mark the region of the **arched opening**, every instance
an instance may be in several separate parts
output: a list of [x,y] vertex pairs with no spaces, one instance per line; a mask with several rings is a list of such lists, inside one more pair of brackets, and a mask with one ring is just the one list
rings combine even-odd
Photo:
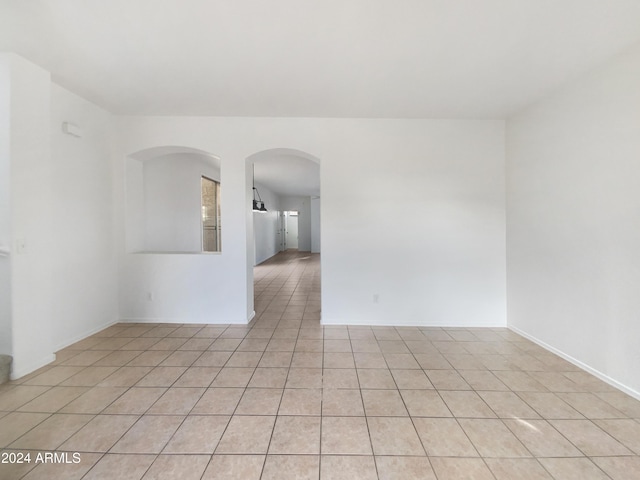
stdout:
[[129,253],[205,253],[221,251],[221,220],[220,211],[221,171],[219,158],[210,153],[194,148],[174,146],[148,148],[128,156],[126,162],[126,248]]
[[[303,323],[320,325],[320,258],[321,234],[320,211],[321,194],[319,159],[305,152],[292,149],[279,148],[259,152],[247,158],[246,170],[248,174],[251,203],[248,207],[247,238],[248,245],[247,254],[249,302],[254,306],[255,322],[267,326],[280,325],[299,326]],[[251,207],[256,201],[264,208],[253,211]]]

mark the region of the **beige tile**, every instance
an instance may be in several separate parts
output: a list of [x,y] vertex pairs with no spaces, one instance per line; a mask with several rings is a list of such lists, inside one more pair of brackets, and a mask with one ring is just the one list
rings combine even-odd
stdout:
[[350,340],[346,339],[327,339],[325,330],[324,352],[327,353],[329,352],[344,353],[352,352]]
[[551,420],[550,423],[586,455],[591,456],[631,455],[632,452],[592,422],[588,420]]
[[240,399],[244,392],[244,388],[208,388],[194,407],[191,414],[220,415],[229,415],[233,414]]
[[366,416],[408,416],[409,414],[405,406],[401,396],[398,390],[368,390],[362,389],[362,395]]
[[640,478],[640,457],[636,456],[631,457],[607,457],[595,458],[592,460],[614,480],[628,480],[634,478]]
[[384,353],[384,357],[389,369],[421,369],[420,365],[417,362],[412,354],[408,353]]
[[362,480],[377,480],[377,474],[373,456],[343,456],[323,455],[321,459],[321,469],[320,480],[351,480],[355,479]]
[[[101,458],[102,454],[83,453],[75,452],[64,452],[66,455],[64,459],[66,463],[62,464],[58,463],[41,463],[28,473],[22,480],[49,480],[57,478],[63,478],[66,480],[80,480],[98,461]],[[73,463],[76,458],[72,455],[75,453],[79,454],[79,463]],[[3,470],[0,464],[0,478],[2,478]],[[18,475],[5,477],[8,478],[19,478]]]
[[640,455],[640,423],[630,419],[613,419],[609,420],[595,420],[595,423],[601,428],[638,455]]
[[552,476],[555,480],[610,480],[610,478],[588,458],[538,458],[539,461]]
[[175,416],[163,415],[159,416],[151,415],[145,415],[139,419],[111,449],[110,453],[159,453],[164,447],[183,421],[184,416]]
[[328,352],[324,354],[324,360],[323,367],[326,369],[355,369],[355,365],[354,360],[353,353],[349,352],[345,353],[341,352]]
[[48,369],[42,373],[27,380],[22,384],[29,385],[52,386],[57,385],[74,375],[82,371],[86,367],[78,366],[55,366]]
[[421,367],[425,370],[434,370],[443,369],[445,370],[453,368],[443,355],[439,354],[430,353],[424,354],[419,353],[415,353],[414,357]]
[[126,387],[94,387],[77,398],[60,410],[60,413],[95,414],[100,413],[127,390]]
[[269,337],[265,338],[246,338],[242,341],[238,347],[237,352],[264,352],[269,341]]
[[0,411],[8,411],[15,410],[42,394],[52,387],[46,386],[32,386],[18,385],[8,390],[4,391],[0,391]]
[[272,416],[233,416],[216,450],[216,453],[227,454],[266,454],[271,436],[276,417]]
[[283,389],[247,388],[244,393],[239,403],[235,412],[236,415],[277,415],[283,392]]
[[346,369],[348,368],[343,369],[325,368],[323,371],[323,386],[326,388],[359,388],[359,383],[355,368]]
[[163,394],[167,388],[133,387],[126,391],[122,396],[112,403],[109,407],[105,409],[104,413],[109,414],[136,414],[140,415],[146,412]]
[[637,400],[621,392],[617,391],[613,392],[598,392],[594,394],[602,399],[626,415],[632,418],[640,419],[640,400]]
[[323,454],[328,454],[347,455],[351,454],[358,455],[372,455],[372,451],[366,419],[363,417],[325,417],[322,418],[322,446],[321,450]]
[[261,475],[265,459],[265,455],[214,455],[211,460],[201,480],[228,480],[232,479],[253,480],[259,480]]
[[471,390],[471,388],[468,384],[458,372],[454,370],[426,370],[425,372],[431,382],[437,389],[444,390]]
[[254,373],[247,387],[262,388],[284,388],[288,373],[288,368],[257,368]]
[[501,420],[493,419],[459,419],[459,423],[482,457],[498,457],[507,458],[530,457],[531,455],[524,445],[514,436]]
[[295,348],[295,352],[323,352],[323,341],[320,339],[304,339],[298,338]]
[[397,389],[396,385],[390,372],[388,369],[357,369],[358,377],[361,389]]
[[189,415],[180,426],[164,449],[163,454],[183,454],[187,453],[194,454],[212,454],[217,446],[229,421],[229,416],[208,416]]
[[93,419],[64,443],[60,446],[60,450],[84,452],[107,452],[134,423],[138,420],[139,416],[129,415],[99,415]]
[[296,368],[322,368],[323,362],[323,352],[316,352],[298,351],[293,353],[293,357],[291,363],[291,367]]
[[141,387],[169,387],[186,371],[187,367],[169,366],[158,366],[136,383],[136,386]]
[[524,392],[543,392],[547,391],[546,387],[537,381],[526,372],[514,371],[494,371],[495,375],[508,387],[513,391]]
[[625,418],[624,414],[613,407],[608,403],[601,399],[591,393],[558,393],[556,395],[574,408],[587,418],[592,419]]
[[352,339],[351,341],[353,353],[380,353],[381,351],[379,346],[376,340],[366,339]]
[[324,335],[325,341],[330,340],[349,340],[349,332],[347,327],[339,326],[328,326],[324,328]]
[[367,417],[371,441],[375,455],[411,455],[424,456],[425,452],[411,420],[407,417]]
[[121,347],[121,350],[145,350],[149,348],[159,341],[159,338],[147,337],[139,337],[141,338],[136,338]]
[[228,367],[223,367],[211,385],[213,387],[246,387],[250,380],[253,374],[255,369],[250,367],[240,367],[236,368]]
[[383,353],[410,353],[404,342],[400,340],[379,340],[378,343],[380,348]]
[[275,367],[288,368],[291,364],[293,353],[292,351],[288,351],[282,352],[274,351],[272,352],[265,352],[258,366],[259,367]]
[[272,338],[269,342],[266,349],[267,352],[291,352],[295,350],[296,339],[279,338]]
[[322,388],[322,369],[318,368],[290,368],[289,375],[286,384],[286,388]]
[[214,351],[227,351],[232,352],[236,350],[238,346],[242,343],[242,339],[222,338],[217,338],[212,344],[209,348],[209,350]]
[[322,414],[326,416],[364,416],[364,409],[360,389],[336,389],[324,388],[322,392],[323,396],[322,409]]
[[452,415],[449,409],[443,401],[438,392],[430,390],[400,390],[401,395],[410,415],[416,417],[451,417]]
[[474,390],[493,391],[507,391],[510,389],[502,382],[490,371],[474,370],[460,370],[459,373],[464,379]]
[[114,479],[123,480],[140,480],[155,459],[155,455],[129,455],[107,454],[100,459],[96,464],[83,478],[83,480],[110,480]]
[[[212,344],[214,340],[210,338],[196,338],[194,337],[186,341],[179,349],[181,350],[200,351],[206,351]],[[239,348],[243,345],[241,344]]]
[[515,479],[522,480],[554,480],[540,464],[536,459],[492,459],[490,458],[485,461],[498,480],[511,480]]
[[98,384],[99,386],[110,387],[129,387],[135,384],[152,370],[152,367],[131,367],[125,366],[120,368],[108,377]]
[[321,413],[322,397],[322,389],[285,389],[282,398],[278,412],[279,415],[312,415],[319,416]]
[[279,416],[276,421],[269,449],[269,454],[320,454],[320,417],[312,416]]
[[158,399],[148,411],[149,414],[161,414],[184,415],[188,414],[199,400],[205,391],[205,388],[187,388],[171,387]]
[[154,462],[144,476],[142,480],[171,480],[179,478],[181,480],[200,480],[211,458],[207,455],[160,455]]
[[175,387],[209,387],[221,369],[217,367],[213,367],[191,366],[182,375],[173,385]]
[[262,352],[248,351],[236,351],[230,358],[224,367],[242,367],[246,368],[249,367],[256,368],[262,356]]
[[89,387],[53,387],[41,395],[19,408],[18,411],[27,412],[47,412],[51,413],[56,412],[89,390]]
[[217,367],[223,367],[227,362],[231,356],[233,352],[225,351],[207,351],[202,354],[193,364],[192,366]]
[[143,351],[116,351],[102,358],[93,364],[93,366],[122,366],[126,365],[140,355]]
[[392,369],[391,372],[396,384],[399,389],[408,389],[412,390],[421,389],[435,389],[426,375],[423,370],[401,369]]
[[545,420],[532,420],[517,419],[513,420],[503,420],[507,426],[527,448],[534,456],[541,457],[579,457],[583,454]]
[[492,410],[501,418],[537,419],[541,417],[535,411],[513,392],[491,391],[479,391],[477,392]]
[[54,414],[26,433],[10,445],[10,448],[17,449],[25,449],[54,450],[89,421],[92,419],[91,415]]
[[432,466],[437,476],[438,480],[495,480],[494,476],[485,464],[483,460],[471,458],[453,458],[435,457],[431,459]]
[[436,480],[436,478],[428,458],[424,457],[390,456],[376,456],[375,461],[377,466],[378,476],[379,480]]
[[470,418],[493,418],[497,416],[494,413],[475,391],[439,391],[444,401],[455,417]]
[[157,366],[169,356],[171,352],[167,351],[145,351],[127,363],[127,366],[148,366],[153,367]]
[[388,367],[382,353],[367,353],[356,352],[352,355],[354,356],[355,364],[358,369],[368,369],[372,368],[377,369],[387,369]]
[[430,456],[437,456],[476,457],[478,454],[475,448],[465,433],[459,425],[456,419],[448,418],[413,418],[413,422],[421,440],[426,452]]
[[[86,350],[76,354],[65,360],[60,362],[60,365],[77,366],[87,366],[91,365],[104,357],[110,353],[110,351],[102,351]],[[59,357],[59,353],[57,353],[55,357]]]
[[580,419],[584,418],[581,414],[553,393],[547,392],[521,392],[517,394],[539,414],[546,419]]
[[320,460],[318,455],[273,455],[269,454],[266,459],[261,480],[317,480],[319,476],[319,468]]

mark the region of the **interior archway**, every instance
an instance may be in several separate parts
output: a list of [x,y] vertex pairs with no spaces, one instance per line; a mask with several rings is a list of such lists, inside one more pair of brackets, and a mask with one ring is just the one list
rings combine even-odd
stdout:
[[[272,324],[280,312],[286,317],[285,301],[293,299],[299,304],[308,300],[313,304],[313,314],[309,313],[307,320],[314,319],[319,326],[320,318],[320,221],[320,159],[306,152],[287,148],[275,148],[254,153],[245,160],[248,179],[247,232],[247,286],[249,291],[248,300],[254,305],[255,321]],[[252,207],[256,201],[267,211],[253,212]],[[294,219],[297,227],[294,244],[291,230]],[[276,286],[283,281],[283,274],[288,276],[286,290],[282,285]],[[279,280],[267,287],[273,276],[279,276]],[[280,306],[269,305],[274,299]]]

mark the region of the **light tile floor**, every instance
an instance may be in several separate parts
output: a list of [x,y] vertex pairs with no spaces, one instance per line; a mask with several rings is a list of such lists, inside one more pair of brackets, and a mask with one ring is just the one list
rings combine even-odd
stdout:
[[[118,324],[58,352],[56,362],[28,376],[0,387],[0,460],[14,460],[13,454],[31,453],[31,463],[0,463],[0,479],[243,479],[537,479],[640,479],[640,403],[507,329],[416,328],[320,326],[319,256],[289,251],[256,268],[256,320],[249,326],[217,325]],[[68,463],[34,463],[38,452],[55,452]],[[73,453],[79,454],[80,463],[74,463]]]

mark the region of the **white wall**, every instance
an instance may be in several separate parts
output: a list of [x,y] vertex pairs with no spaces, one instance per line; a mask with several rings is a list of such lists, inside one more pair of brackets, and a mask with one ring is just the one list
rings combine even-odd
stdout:
[[[11,85],[10,81],[11,73],[10,56],[0,53],[0,250],[9,251],[11,243],[10,175],[10,107]],[[12,354],[11,328],[11,283],[10,260],[9,256],[0,252],[0,354]]]
[[310,197],[304,196],[283,196],[281,202],[281,207],[283,211],[298,211],[298,245],[296,248],[300,251],[311,251],[311,241],[312,237],[311,230],[311,204]]
[[507,243],[508,263],[508,313],[510,326],[526,334],[640,395],[640,317],[640,296],[637,289],[640,284],[640,189],[640,51],[636,50],[618,58],[560,92],[523,111],[508,122]]
[[313,198],[312,196],[310,204],[311,230],[311,253],[320,253],[321,249],[321,206],[320,198]]
[[[253,227],[250,155],[274,148],[292,148],[321,159],[322,207],[322,267],[323,323],[453,325],[505,325],[504,121],[400,120],[167,117],[125,117],[119,119],[120,151],[116,153],[118,191],[123,193],[123,159],[131,153],[156,146],[181,145],[208,151],[222,159],[223,185],[223,253],[216,258],[171,258],[146,255],[124,255],[121,282],[122,317],[187,321],[246,322],[252,311]],[[145,292],[162,278],[166,303],[150,309]],[[190,285],[209,285],[224,277],[223,289],[208,288],[206,297],[188,293],[183,286],[188,279]],[[379,304],[373,304],[373,294],[379,294]]]
[[[13,377],[18,377],[54,360],[52,299],[53,293],[52,263],[55,252],[53,245],[56,232],[53,220],[52,191],[52,167],[50,125],[51,119],[50,74],[39,67],[15,55],[10,55],[11,84],[10,107],[10,188],[12,251],[10,258],[11,266],[11,285]],[[17,248],[18,243],[22,244],[22,248]]]
[[[57,85],[51,84],[51,199],[40,199],[50,203],[54,220],[54,233],[51,244],[53,341],[56,349],[63,347],[107,326],[117,320],[117,264],[114,245],[113,189],[113,174],[110,155],[113,124],[112,115]],[[81,127],[82,138],[64,134],[61,127],[63,122],[69,122]]]
[[255,265],[263,262],[279,252],[280,248],[281,235],[278,224],[280,205],[280,200],[279,196],[261,184],[256,183],[255,185],[268,211],[260,213],[254,212],[253,215],[254,237],[255,253]]

